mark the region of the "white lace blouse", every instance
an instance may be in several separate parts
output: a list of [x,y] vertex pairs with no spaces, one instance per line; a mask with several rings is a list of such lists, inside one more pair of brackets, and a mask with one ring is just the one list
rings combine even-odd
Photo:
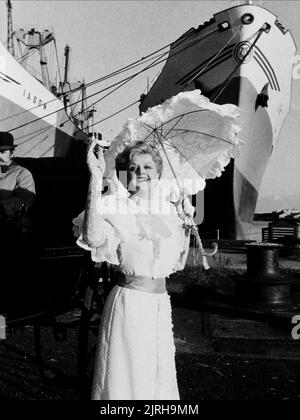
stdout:
[[189,247],[189,232],[183,226],[183,221],[179,218],[174,204],[167,200],[155,200],[151,202],[151,208],[148,201],[144,200],[134,201],[127,196],[119,197],[115,195],[103,195],[97,209],[102,216],[102,220],[99,225],[104,238],[102,245],[95,248],[90,247],[83,239],[82,231],[84,212],[74,219],[74,233],[78,237],[77,244],[84,249],[91,251],[92,260],[96,262],[106,261],[114,265],[118,265],[120,270],[126,275],[133,276],[144,276],[156,278],[167,277],[172,273],[184,269]]

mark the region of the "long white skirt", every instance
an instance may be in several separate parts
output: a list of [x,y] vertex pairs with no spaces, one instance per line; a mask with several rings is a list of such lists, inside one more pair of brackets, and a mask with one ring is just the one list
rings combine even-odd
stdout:
[[168,293],[156,294],[115,286],[112,290],[107,299],[103,313],[100,327],[93,382],[92,400],[178,400],[179,396],[177,383],[175,361],[175,348],[172,327],[170,298]]

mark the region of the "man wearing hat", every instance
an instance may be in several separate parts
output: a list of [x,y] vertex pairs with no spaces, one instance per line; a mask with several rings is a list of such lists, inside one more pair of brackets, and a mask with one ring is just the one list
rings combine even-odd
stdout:
[[27,211],[32,207],[35,196],[35,184],[32,175],[28,169],[18,165],[13,161],[14,151],[15,148],[13,135],[8,132],[0,132],[0,211],[10,218],[20,213],[21,209],[25,209]]

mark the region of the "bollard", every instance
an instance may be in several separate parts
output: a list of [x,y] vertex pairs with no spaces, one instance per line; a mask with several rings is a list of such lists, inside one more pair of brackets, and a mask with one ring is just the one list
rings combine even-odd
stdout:
[[247,306],[270,309],[288,309],[292,307],[291,292],[291,287],[293,279],[280,273],[279,266],[279,251],[283,246],[279,244],[260,242],[247,244],[247,270],[244,276],[237,277],[235,280],[235,296],[238,302]]
[[249,277],[259,278],[264,277],[273,277],[279,275],[279,250],[283,246],[279,244],[268,243],[262,242],[264,243],[255,243],[247,244],[247,270],[246,275]]
[[6,321],[4,316],[0,315],[0,340],[4,340],[6,337]]

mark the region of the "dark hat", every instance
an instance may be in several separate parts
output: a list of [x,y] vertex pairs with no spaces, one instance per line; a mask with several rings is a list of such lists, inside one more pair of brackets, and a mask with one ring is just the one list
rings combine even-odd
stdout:
[[13,149],[17,146],[14,145],[14,138],[12,134],[8,132],[0,132],[0,151]]

